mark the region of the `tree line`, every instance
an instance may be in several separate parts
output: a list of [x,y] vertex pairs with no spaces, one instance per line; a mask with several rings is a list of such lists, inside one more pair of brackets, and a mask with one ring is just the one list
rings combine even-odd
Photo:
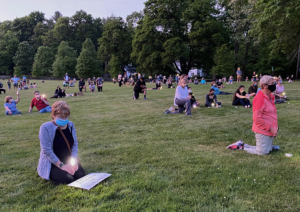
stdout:
[[275,2],[271,0],[176,0],[172,1],[162,0],[147,0],[143,12],[133,12],[124,20],[120,17],[96,18],[82,10],[78,11],[71,17],[66,17],[57,11],[50,19],[46,19],[44,13],[37,11],[31,13],[27,16],[6,21],[0,22],[0,74],[13,75],[51,76],[60,77],[67,73],[71,76],[85,77],[98,76],[109,73],[114,77],[129,64],[135,66],[140,73],[145,73],[149,75],[160,74],[187,74],[192,68],[202,69],[211,76],[234,76],[237,67],[241,67],[244,76],[251,76],[252,72],[285,76],[298,73],[300,69],[300,0],[279,0]]

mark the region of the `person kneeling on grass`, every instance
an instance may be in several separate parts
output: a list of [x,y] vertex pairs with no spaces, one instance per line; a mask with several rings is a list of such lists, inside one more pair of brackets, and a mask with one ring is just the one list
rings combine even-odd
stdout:
[[246,108],[250,108],[251,106],[249,99],[250,99],[250,95],[245,93],[245,87],[242,85],[240,85],[238,89],[236,91],[233,96],[233,101],[232,105],[238,106],[236,105],[242,105]]
[[0,80],[0,95],[2,91],[5,93],[6,93],[6,89],[4,88],[2,83],[1,82]]
[[[37,171],[40,177],[47,180],[51,180],[55,185],[64,184],[68,184],[72,182],[85,176],[85,172],[80,163],[77,157],[78,153],[78,144],[77,140],[76,131],[74,124],[68,120],[70,113],[70,107],[66,102],[62,101],[57,101],[52,105],[51,116],[54,121],[47,122],[41,125],[39,135],[41,149],[38,167],[37,166]],[[71,159],[73,159],[75,163],[71,165]]]
[[[186,110],[186,115],[191,115],[191,96],[190,96],[188,91],[187,84],[188,83],[187,79],[183,78],[179,83],[181,85],[177,86],[175,96],[175,104],[178,105],[178,112],[173,112],[176,113],[183,113],[184,109]],[[184,107],[185,105],[185,109]]]
[[254,131],[256,140],[256,146],[251,146],[247,144],[244,144],[242,140],[240,140],[235,143],[228,146],[227,149],[237,149],[244,150],[249,153],[254,154],[261,155],[265,155],[275,149],[279,149],[279,146],[273,146],[273,142],[278,133],[277,111],[274,102],[275,98],[272,94],[276,88],[273,77],[269,76],[263,76],[260,81],[261,92],[257,94],[253,101],[253,122],[252,131]]
[[211,107],[213,103],[216,107],[220,107],[218,106],[221,105],[221,104],[222,103],[217,101],[217,97],[214,93],[215,91],[214,89],[210,89],[208,94],[206,96],[206,100],[205,107]]
[[19,93],[17,90],[17,100],[13,100],[12,96],[6,96],[5,98],[5,102],[4,106],[6,110],[5,115],[14,115],[21,114],[21,112],[17,110],[16,105],[20,100]]
[[139,93],[144,93],[144,99],[146,99],[147,86],[146,88],[146,86],[144,77],[141,77],[139,81],[136,84],[133,90],[134,92],[134,94],[133,99],[137,100],[139,97]]
[[39,91],[35,91],[34,94],[35,97],[32,99],[30,108],[29,109],[29,113],[31,113],[34,106],[38,109],[39,113],[44,113],[51,112],[51,106],[49,106],[49,103],[46,98],[40,96]]
[[95,86],[93,81],[92,81],[89,87],[90,91],[90,92],[94,92],[95,90]]

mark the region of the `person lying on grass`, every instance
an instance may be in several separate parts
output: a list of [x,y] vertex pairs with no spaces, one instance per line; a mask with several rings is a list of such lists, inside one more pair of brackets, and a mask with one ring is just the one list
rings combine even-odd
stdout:
[[[77,157],[78,153],[78,145],[75,127],[73,123],[69,121],[70,111],[70,107],[66,102],[62,101],[57,101],[52,105],[51,116],[54,121],[47,122],[41,125],[39,133],[40,145],[41,149],[38,167],[37,168],[38,175],[44,179],[52,181],[55,185],[62,184],[68,184],[72,182],[85,176],[85,172],[80,163]],[[71,159],[73,159],[75,163],[71,165]],[[66,141],[64,138],[65,135]]]
[[158,90],[162,89],[162,84],[159,79],[158,81],[157,79],[156,83],[156,87],[154,88],[149,88],[146,90]]
[[227,95],[232,93],[224,92],[220,91],[218,87],[217,86],[216,82],[214,80],[211,84],[211,88],[214,89],[215,92],[213,93],[216,95]]
[[16,105],[20,100],[19,93],[17,90],[17,100],[13,100],[12,96],[6,96],[5,98],[5,102],[4,107],[6,110],[5,115],[14,115],[21,114],[21,112],[17,110]]
[[242,105],[246,108],[250,108],[251,106],[249,99],[250,99],[250,95],[245,93],[245,87],[242,85],[240,85],[238,89],[235,92],[233,96],[233,101],[232,105],[239,106],[237,105]]
[[275,98],[272,93],[274,92],[276,88],[273,77],[269,76],[263,76],[260,81],[261,90],[256,96],[253,101],[253,121],[252,130],[255,134],[256,142],[256,146],[251,146],[247,144],[244,144],[242,140],[240,140],[235,143],[228,146],[227,149],[237,149],[244,150],[247,152],[252,154],[263,155],[269,154],[272,150],[277,148],[273,144],[274,140],[278,134],[278,130],[277,113],[276,107],[274,103]]
[[43,94],[42,98],[39,93],[39,91],[35,91],[34,94],[35,97],[32,99],[31,104],[29,109],[29,113],[31,113],[34,106],[38,109],[39,113],[44,113],[51,112],[51,106],[49,106],[49,102],[47,100],[44,96]]
[[217,100],[217,96],[214,94],[215,90],[214,89],[210,89],[208,94],[206,96],[206,100],[205,107],[211,107],[213,103],[217,108],[219,105],[219,104]]

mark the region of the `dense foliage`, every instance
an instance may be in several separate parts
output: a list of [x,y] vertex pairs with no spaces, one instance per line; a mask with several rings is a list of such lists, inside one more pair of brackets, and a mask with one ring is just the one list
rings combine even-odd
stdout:
[[[124,20],[120,17],[96,18],[82,10],[78,11],[71,17],[66,17],[57,10],[49,20],[45,18],[44,13],[37,11],[31,13],[27,16],[5,21],[0,24],[0,74],[23,74],[35,76],[51,76],[61,77],[63,73],[70,72],[71,75],[89,77],[93,75],[101,75],[106,72],[112,75],[122,71],[126,65],[131,64],[137,68],[137,72],[151,75],[160,74],[188,73],[190,69],[202,69],[211,76],[235,76],[235,72],[238,66],[243,70],[243,76],[251,76],[252,72],[285,76],[297,73],[295,71],[300,69],[300,26],[299,22],[300,14],[300,0],[279,0],[275,3],[271,0],[176,0],[172,1],[162,0],[147,0],[143,12],[133,12]],[[71,55],[69,65],[65,65],[66,61],[59,55],[59,46],[64,42],[65,54]],[[83,48],[88,38],[88,47],[96,52]]]

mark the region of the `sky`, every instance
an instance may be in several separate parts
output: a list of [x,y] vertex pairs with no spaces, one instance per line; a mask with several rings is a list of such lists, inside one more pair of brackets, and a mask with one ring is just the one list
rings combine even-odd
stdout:
[[60,11],[63,16],[73,16],[76,11],[83,10],[90,14],[95,18],[101,17],[99,18],[107,17],[112,15],[119,16],[126,20],[127,15],[129,15],[135,11],[142,11],[144,7],[144,2],[147,0],[0,0],[0,22],[7,20],[12,20],[18,17],[23,17],[29,14],[33,11],[40,11],[44,13],[46,18],[49,19],[53,15],[55,11]]

